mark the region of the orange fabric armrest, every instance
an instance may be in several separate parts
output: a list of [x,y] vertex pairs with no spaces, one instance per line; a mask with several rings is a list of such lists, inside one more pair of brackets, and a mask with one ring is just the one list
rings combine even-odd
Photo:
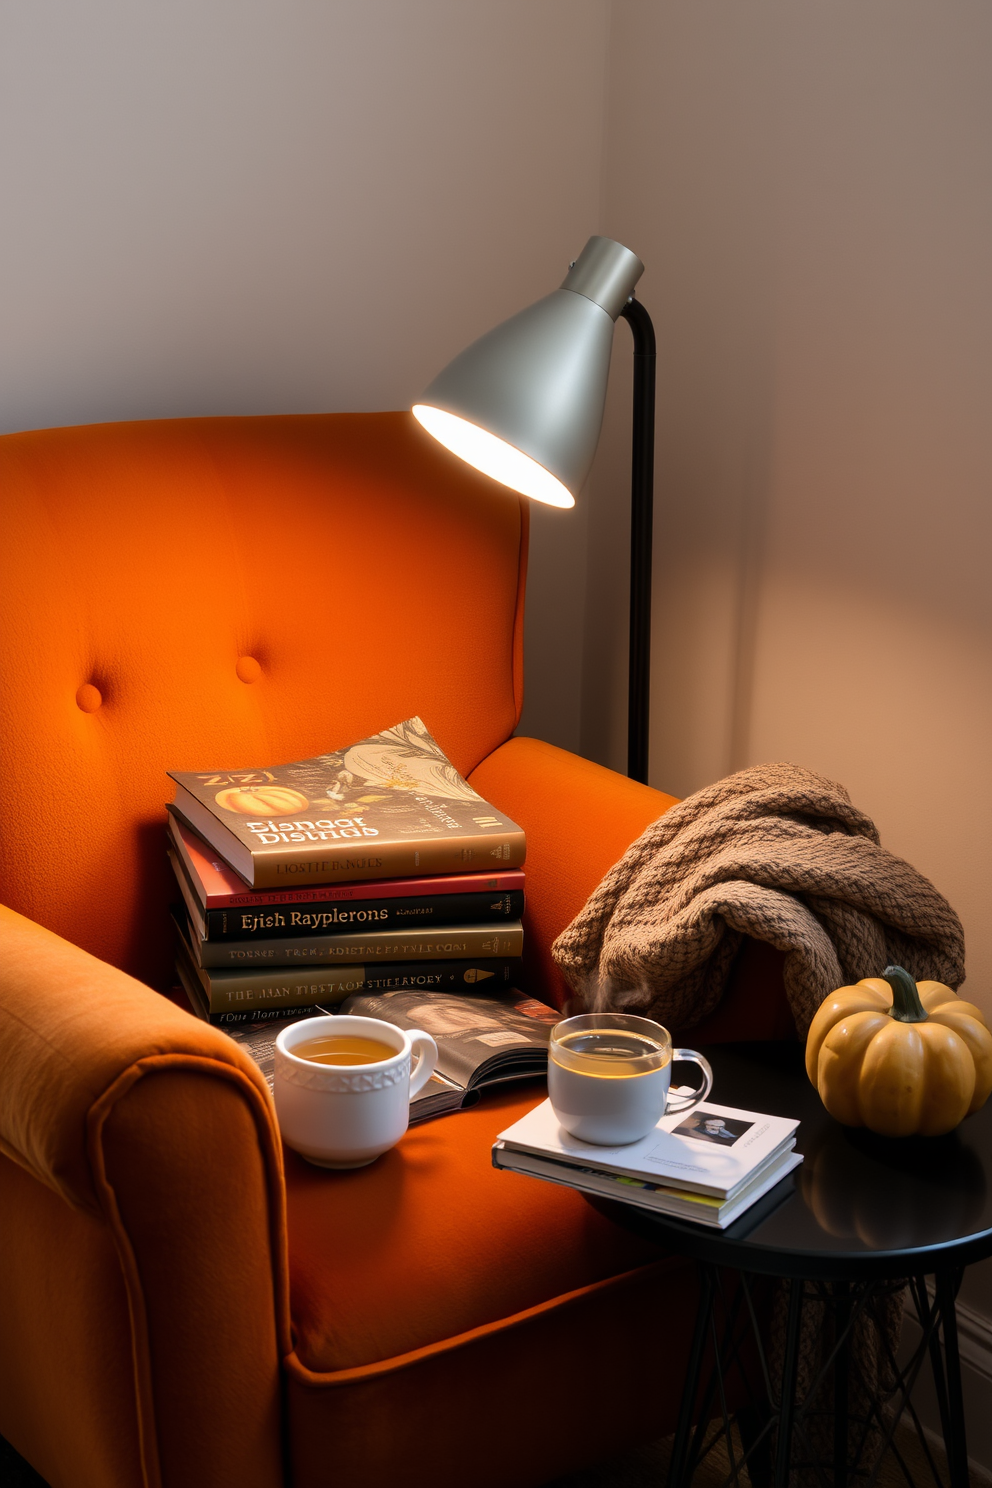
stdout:
[[516,736],[483,760],[469,779],[474,788],[523,826],[527,835],[526,885],[527,905],[525,948],[530,987],[535,994],[562,1007],[571,992],[550,956],[551,943],[579,911],[598,882],[649,824],[676,803],[677,798],[643,785],[545,742]]
[[92,1172],[93,1138],[120,1090],[147,1069],[168,1060],[205,1068],[235,1081],[276,1129],[269,1094],[259,1070],[226,1035],[192,1017],[148,987],[16,913],[0,905],[0,1149],[72,1204],[96,1212],[102,1208]]
[[[146,1488],[175,1483],[194,1488],[228,1480],[248,1488],[274,1488],[280,1481],[280,1361],[290,1350],[284,1197],[280,1142],[269,1092],[257,1067],[220,1031],[200,1022],[142,984],[7,909],[0,909],[0,1145],[5,1154],[76,1210],[95,1216],[112,1238],[127,1298],[128,1331],[119,1348],[132,1359],[133,1395],[117,1403],[135,1422]],[[30,1227],[33,1205],[3,1217],[5,1231]],[[69,1377],[78,1379],[97,1366],[88,1354],[75,1361]],[[45,1274],[22,1276],[22,1287],[45,1290]],[[69,1398],[62,1405],[69,1422],[82,1410]],[[24,1234],[20,1250],[31,1255],[31,1235]]]

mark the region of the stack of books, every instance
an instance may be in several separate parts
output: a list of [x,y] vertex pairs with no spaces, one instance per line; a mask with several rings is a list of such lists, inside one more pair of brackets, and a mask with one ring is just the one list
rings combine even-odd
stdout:
[[609,1149],[580,1141],[562,1128],[548,1100],[499,1135],[491,1155],[494,1166],[578,1189],[587,1194],[616,1199],[658,1213],[723,1230],[787,1177],[803,1160],[794,1149],[799,1121],[703,1102],[689,1111],[663,1116],[655,1128],[638,1142]]
[[523,937],[525,839],[522,829],[476,793],[458,773],[417,717],[339,751],[282,766],[240,771],[169,772],[177,788],[169,810],[169,856],[181,895],[174,914],[177,971],[195,1013],[220,1026],[250,1025],[312,1013],[359,994],[483,992],[491,995],[519,985]]

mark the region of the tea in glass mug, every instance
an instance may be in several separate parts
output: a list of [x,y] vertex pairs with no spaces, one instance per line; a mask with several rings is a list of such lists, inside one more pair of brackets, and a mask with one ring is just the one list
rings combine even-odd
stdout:
[[[644,1017],[615,1013],[597,1013],[565,1019],[552,1028],[549,1052],[548,1083],[550,1101],[561,1125],[574,1136],[589,1143],[606,1146],[626,1145],[646,1136],[666,1112],[685,1111],[703,1101],[712,1090],[713,1074],[707,1059],[694,1050],[673,1049],[670,1033],[661,1025]],[[703,1086],[690,1096],[669,1097],[672,1064],[675,1059],[699,1064],[703,1074]]]

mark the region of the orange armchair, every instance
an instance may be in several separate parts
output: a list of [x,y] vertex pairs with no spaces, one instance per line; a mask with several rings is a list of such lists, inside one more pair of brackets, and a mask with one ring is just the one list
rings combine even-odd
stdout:
[[[170,895],[162,830],[167,768],[243,765],[310,756],[420,712],[457,767],[528,830],[528,939],[532,989],[559,1004],[564,994],[548,948],[607,867],[673,799],[534,740],[510,738],[520,715],[526,507],[435,448],[402,414],[181,421],[57,430],[0,439],[2,661],[0,767],[5,799],[0,855],[0,1027],[0,1431],[55,1488],[315,1488],[327,1484],[533,1486],[673,1425],[694,1296],[690,1269],[609,1223],[574,1193],[490,1169],[491,1139],[535,1099],[531,1089],[416,1128],[371,1169],[331,1175],[282,1152],[266,1085],[236,1044],[160,995],[172,983],[166,909]],[[786,1027],[777,969],[752,960],[709,1028],[710,1036],[775,1036]]]

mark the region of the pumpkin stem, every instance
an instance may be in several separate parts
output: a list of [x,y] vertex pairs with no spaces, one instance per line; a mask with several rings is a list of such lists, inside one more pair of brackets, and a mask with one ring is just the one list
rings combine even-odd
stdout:
[[914,1023],[928,1020],[928,1015],[921,1002],[915,980],[906,970],[898,966],[888,966],[882,974],[892,989],[893,1002],[889,1015],[898,1021],[906,1023]]

